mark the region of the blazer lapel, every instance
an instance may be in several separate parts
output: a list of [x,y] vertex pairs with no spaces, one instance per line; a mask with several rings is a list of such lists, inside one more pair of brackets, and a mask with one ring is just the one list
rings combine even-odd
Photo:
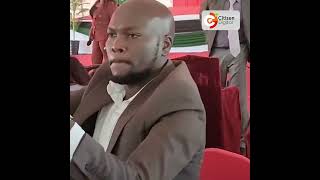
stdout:
[[175,67],[173,63],[169,60],[169,62],[166,66],[156,78],[151,81],[148,85],[144,87],[144,89],[140,91],[140,92],[128,106],[119,118],[119,119],[113,131],[107,150],[107,152],[111,152],[118,138],[124,127],[129,121],[137,111],[137,110],[143,103],[152,93],[154,90],[158,85],[174,68]]
[[134,114],[139,106],[144,101],[146,96],[145,92],[143,92],[144,88],[135,98],[127,107],[123,113],[122,113],[117,122],[112,134],[107,150],[107,152],[111,152],[121,132],[124,127]]
[[108,82],[102,81],[99,84],[89,92],[88,93],[83,100],[74,114],[74,120],[80,125],[82,125],[85,120],[98,111],[104,106],[112,101],[111,97],[108,95],[107,90],[107,86]]

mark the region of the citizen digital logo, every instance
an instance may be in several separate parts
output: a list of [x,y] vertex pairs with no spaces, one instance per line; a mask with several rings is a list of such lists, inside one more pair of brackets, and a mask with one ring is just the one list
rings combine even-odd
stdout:
[[204,30],[239,30],[240,26],[240,12],[238,11],[233,11],[227,10],[223,11],[221,10],[217,11],[213,10],[209,10],[207,11],[202,11],[201,22],[203,31]]

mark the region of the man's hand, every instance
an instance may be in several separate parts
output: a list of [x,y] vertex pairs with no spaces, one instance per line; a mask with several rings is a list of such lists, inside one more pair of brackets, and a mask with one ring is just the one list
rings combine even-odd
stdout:
[[93,41],[89,40],[87,42],[87,46],[90,46],[92,42]]

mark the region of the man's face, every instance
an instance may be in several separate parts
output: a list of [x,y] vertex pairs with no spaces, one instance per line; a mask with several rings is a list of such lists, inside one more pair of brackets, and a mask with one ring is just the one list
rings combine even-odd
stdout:
[[111,70],[113,77],[111,78],[114,82],[122,84],[134,84],[140,81],[149,76],[152,69],[155,61],[159,58],[159,48],[160,38],[157,34],[153,32],[153,25],[154,23],[150,21],[145,17],[130,16],[122,11],[121,13],[118,13],[113,16],[109,24],[109,27],[107,31],[108,35],[108,39],[106,43],[106,49]]

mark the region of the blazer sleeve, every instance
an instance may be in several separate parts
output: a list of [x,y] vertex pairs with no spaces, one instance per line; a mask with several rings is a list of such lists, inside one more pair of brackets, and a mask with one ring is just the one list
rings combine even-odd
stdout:
[[[173,179],[181,170],[187,166],[195,155],[199,153],[202,155],[205,145],[205,116],[203,111],[199,110],[181,110],[167,115],[160,118],[158,122],[153,125],[145,139],[140,144],[130,155],[127,161],[122,161],[112,154],[105,152],[102,146],[92,139],[89,135],[85,135],[79,145],[73,157],[70,167],[71,178],[81,180],[87,179],[96,180],[156,180]],[[72,174],[80,174],[82,176],[72,177]],[[191,179],[199,179],[199,171],[197,176]]]
[[79,105],[81,101],[83,95],[86,89],[86,87],[83,87],[82,89],[75,91],[70,92],[70,113],[71,115],[75,112]]

